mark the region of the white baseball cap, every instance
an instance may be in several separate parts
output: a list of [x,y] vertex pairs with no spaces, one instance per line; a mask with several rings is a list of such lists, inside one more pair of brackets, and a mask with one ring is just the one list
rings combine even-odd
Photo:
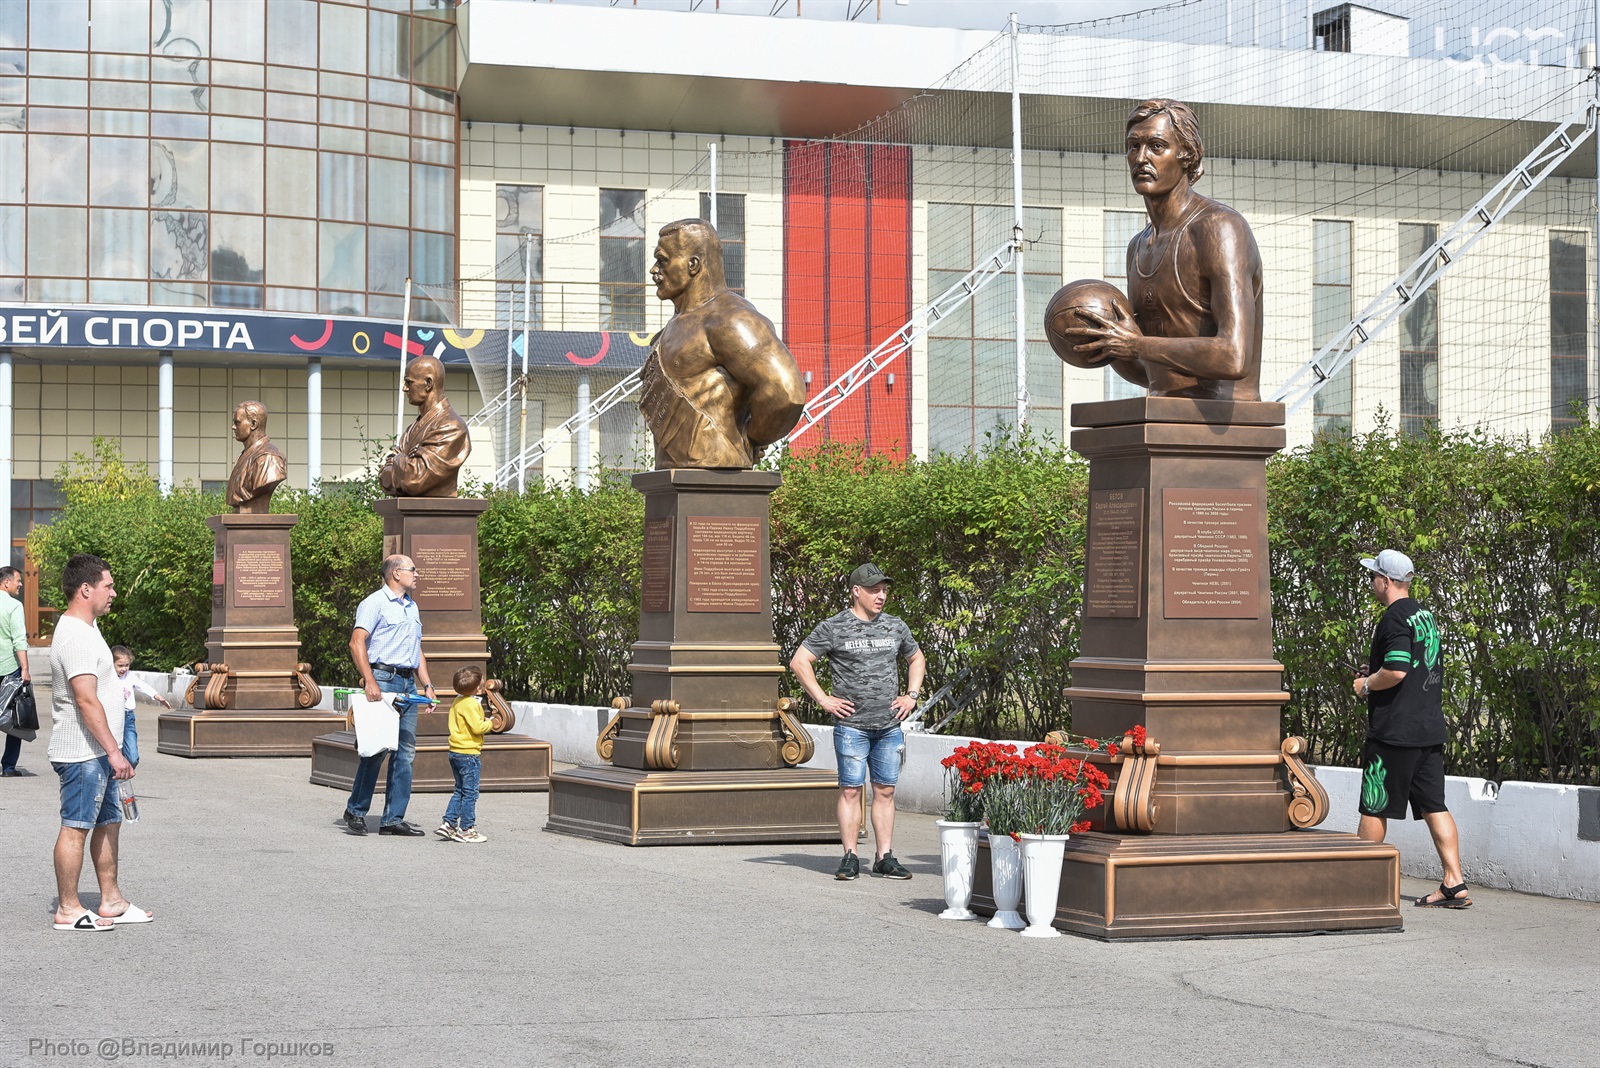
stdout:
[[1409,556],[1396,550],[1388,549],[1379,552],[1375,558],[1363,558],[1360,562],[1362,566],[1370,571],[1384,576],[1394,581],[1408,583],[1413,580],[1415,573],[1414,565]]

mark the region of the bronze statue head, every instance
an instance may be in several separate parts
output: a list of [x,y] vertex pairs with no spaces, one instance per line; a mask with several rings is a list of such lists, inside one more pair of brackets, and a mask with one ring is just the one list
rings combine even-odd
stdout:
[[1171,133],[1177,145],[1177,157],[1191,185],[1197,183],[1204,173],[1204,147],[1197,116],[1185,103],[1169,99],[1151,99],[1138,104],[1130,114],[1125,124],[1125,131],[1131,134],[1136,126],[1164,116],[1170,124]]
[[267,419],[267,411],[261,402],[254,400],[247,400],[236,405],[233,414],[234,435],[237,441],[245,442],[258,432],[263,435],[266,431]]
[[411,361],[406,368],[404,378],[404,388],[408,400],[413,406],[421,407],[443,396],[444,368],[439,360],[431,356],[421,356]]
[[700,219],[683,219],[668,224],[660,230],[649,277],[656,286],[658,299],[672,301],[678,309],[700,303],[726,288],[722,249],[719,235],[709,223]]

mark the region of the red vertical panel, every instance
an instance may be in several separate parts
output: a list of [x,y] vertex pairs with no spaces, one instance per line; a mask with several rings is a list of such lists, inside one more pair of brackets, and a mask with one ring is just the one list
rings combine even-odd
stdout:
[[[784,337],[803,374],[812,375],[807,392],[809,399],[826,387],[828,380],[825,373],[826,275],[826,246],[825,205],[827,144],[785,141],[784,232]],[[810,443],[810,434],[801,444]]]
[[[880,146],[874,151],[873,210],[871,233],[870,346],[876,346],[902,327],[911,315],[911,211],[910,150],[904,146]],[[910,413],[911,362],[909,354],[900,357],[871,384],[869,443],[873,451],[905,457],[910,451]],[[893,388],[888,385],[889,373],[895,377]]]
[[[858,144],[837,144],[833,146],[829,204],[827,244],[831,284],[828,305],[828,367],[832,382],[857,362],[871,347],[867,340],[867,224],[871,147]],[[866,441],[866,394],[860,391],[835,408],[826,421],[827,437],[832,440]]]
[[[911,156],[904,146],[785,142],[785,335],[802,371],[813,374],[808,394],[812,399],[871,350],[901,328],[911,315]],[[871,451],[907,455],[910,441],[910,361],[902,356],[891,368],[897,382],[891,391],[885,371],[828,415],[821,433],[812,432],[796,444],[815,445],[824,438],[864,442]]]

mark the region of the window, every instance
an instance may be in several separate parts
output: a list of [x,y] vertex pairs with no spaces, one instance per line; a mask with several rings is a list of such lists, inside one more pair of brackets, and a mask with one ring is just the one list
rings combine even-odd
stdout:
[[[1402,433],[1415,436],[1423,434],[1429,424],[1437,421],[1439,410],[1438,326],[1439,286],[1437,282],[1425,292],[1414,298],[1400,318],[1400,428]],[[1432,224],[1399,224],[1399,268],[1404,271],[1437,241],[1437,227]]]
[[641,332],[645,330],[646,279],[644,204],[644,191],[600,189],[600,330]]
[[[1312,276],[1313,352],[1318,351],[1338,334],[1350,320],[1352,309],[1351,271],[1351,224],[1343,221],[1313,220]],[[1352,426],[1353,364],[1348,364],[1316,393],[1314,401],[1314,432],[1349,434]]]
[[[1148,225],[1148,217],[1144,212],[1106,211],[1103,216],[1104,250],[1104,278],[1128,295],[1126,272],[1128,244]],[[1108,366],[1101,372],[1104,376],[1104,400],[1113,400],[1141,396],[1147,391],[1119,375]]]
[[[746,236],[744,194],[718,193],[716,228],[722,245],[726,284],[728,288],[742,295],[745,289]],[[700,193],[699,198],[699,217],[708,221],[712,219],[709,193]]]
[[1586,403],[1588,370],[1588,331],[1586,234],[1579,232],[1554,231],[1550,237],[1551,400],[1552,430],[1557,432],[1574,427],[1581,420]]
[[[929,330],[929,446],[935,452],[961,452],[984,445],[985,435],[1015,426],[1017,384],[1014,279],[1009,275],[991,280],[968,303]],[[1061,436],[1063,367],[1043,337],[1043,308],[1061,283],[1060,209],[1025,208],[1024,232],[1035,241],[1026,248],[1024,285],[1028,311],[1028,357],[1029,425],[1042,435]],[[932,301],[958,283],[979,261],[1005,242],[1012,232],[1012,208],[1005,205],[929,204],[928,299]]]
[[[496,186],[496,324],[502,328],[521,327],[524,317],[524,306],[528,308],[528,327],[537,330],[542,324],[542,269],[542,187],[501,184]],[[532,278],[533,290],[524,304],[523,283],[525,277]]]

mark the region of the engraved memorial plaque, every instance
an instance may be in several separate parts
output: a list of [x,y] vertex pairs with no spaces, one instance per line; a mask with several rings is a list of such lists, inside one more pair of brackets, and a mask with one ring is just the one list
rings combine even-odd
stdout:
[[645,520],[642,569],[641,607],[644,612],[670,612],[672,608],[673,576],[672,572],[675,520],[671,517]]
[[473,538],[469,535],[418,535],[411,536],[411,557],[418,570],[418,579],[414,594],[419,607],[432,610],[470,610],[474,607],[476,591],[473,587]]
[[233,544],[228,547],[228,569],[233,608],[287,607],[286,552],[282,545],[269,545]]
[[760,613],[762,609],[761,573],[761,520],[753,518],[712,517],[688,517],[687,522],[687,611],[694,612]]
[[1163,528],[1164,616],[1170,618],[1225,619],[1256,619],[1261,617],[1261,570],[1265,561],[1258,557],[1259,501],[1255,490],[1191,489],[1168,489],[1163,491]]
[[1085,615],[1098,618],[1139,618],[1142,610],[1145,515],[1145,492],[1143,488],[1091,490],[1085,580]]

